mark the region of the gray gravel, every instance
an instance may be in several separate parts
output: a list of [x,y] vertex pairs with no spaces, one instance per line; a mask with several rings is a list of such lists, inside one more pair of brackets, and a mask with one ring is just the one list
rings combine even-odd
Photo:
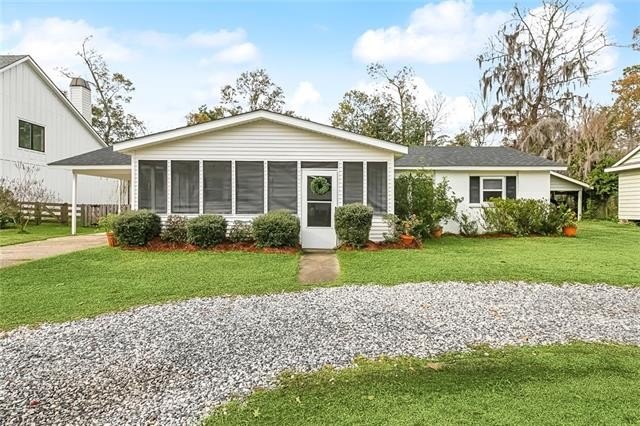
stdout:
[[311,370],[328,363],[338,366],[347,366],[355,356],[400,355],[430,356],[449,351],[464,350],[468,345],[482,343],[498,346],[510,344],[544,344],[574,340],[621,342],[640,345],[640,289],[579,285],[552,286],[517,283],[465,284],[452,282],[437,284],[410,284],[391,287],[363,286],[318,289],[304,292],[266,296],[198,299],[165,305],[144,307],[91,319],[13,331],[0,338],[0,418],[11,424],[45,423],[50,424],[193,424],[214,406],[231,397],[245,394],[259,386],[272,385],[278,373],[286,369]]

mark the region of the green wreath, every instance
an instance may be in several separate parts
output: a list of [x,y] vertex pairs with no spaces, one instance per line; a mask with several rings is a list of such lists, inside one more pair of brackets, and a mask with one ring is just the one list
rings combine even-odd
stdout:
[[331,185],[325,177],[321,176],[318,176],[313,178],[310,185],[312,192],[317,195],[323,195],[327,193],[331,190]]

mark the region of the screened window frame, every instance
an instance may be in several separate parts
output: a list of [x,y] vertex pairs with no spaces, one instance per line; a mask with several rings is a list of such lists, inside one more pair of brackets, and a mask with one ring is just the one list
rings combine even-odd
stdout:
[[[265,214],[265,161],[240,160],[242,161],[235,160],[235,215],[246,215]],[[260,164],[261,178],[260,180],[261,184],[258,192],[256,189],[256,194],[260,193],[260,206],[259,210],[253,211],[241,211],[240,199],[238,198],[246,194],[246,188],[239,188],[243,181],[239,173],[242,165],[247,163],[251,163]]]
[[[138,209],[147,209],[158,214],[167,214],[168,210],[169,196],[168,187],[169,171],[168,160],[138,160],[137,169],[137,195],[136,200]],[[141,189],[142,177],[142,170],[146,163],[152,163],[155,165],[164,164],[164,178],[162,181],[164,184],[164,203],[159,204],[163,207],[161,211],[157,209],[158,204],[148,207],[141,205],[141,197],[142,193]],[[156,191],[155,185],[153,191],[154,195]],[[154,175],[156,171],[154,166],[153,170]],[[155,175],[154,176],[154,185],[156,182]]]
[[[366,204],[374,209],[374,215],[383,215],[389,213],[389,188],[388,190],[389,182],[389,163],[381,161],[367,161],[366,166],[366,180],[367,184],[366,193]],[[372,206],[370,202],[372,198],[370,195],[371,191],[370,183],[373,181],[370,178],[371,173],[369,168],[374,165],[384,165],[385,174],[383,174],[385,182],[383,187],[384,189],[384,208],[381,210],[376,210],[376,207]]]
[[[171,160],[171,198],[170,202],[171,214],[177,213],[178,214],[199,214],[200,210],[200,160]],[[190,163],[191,166],[196,165],[195,174],[195,193],[196,201],[195,206],[190,209],[176,207],[175,203],[178,201],[176,197],[178,193],[174,187],[176,180],[175,174],[177,169],[176,165],[180,166],[183,163]]]
[[[203,214],[233,214],[233,195],[234,191],[233,187],[234,179],[234,171],[233,162],[229,160],[202,160],[202,198]],[[228,173],[223,178],[226,180],[222,182],[223,187],[221,192],[224,193],[224,186],[228,181],[228,194],[224,194],[223,198],[216,200],[207,200],[207,173],[206,175],[207,165],[214,165],[217,163],[219,164],[224,163],[228,168]],[[228,203],[222,208],[207,208],[207,202],[216,203]],[[224,198],[228,195],[228,199]]]
[[[360,203],[365,203],[364,179],[365,181],[365,165],[363,161],[343,161],[343,175],[342,190],[343,204]],[[347,171],[348,168],[347,165],[360,165],[360,177],[359,182],[356,182],[359,194],[359,197],[348,197],[348,184],[349,174]]]
[[[18,147],[22,149],[43,153],[45,152],[46,144],[46,133],[45,126],[40,125],[30,122],[26,120],[18,119]],[[24,124],[29,126],[29,146],[25,146],[21,145],[21,125]],[[34,128],[41,129],[42,135],[42,150],[34,148]]]
[[[298,161],[267,161],[267,180],[266,178],[267,185],[266,191],[267,201],[267,211],[280,210],[284,209],[296,214],[298,213]],[[293,178],[294,178],[292,186],[288,189],[289,193],[286,194],[274,194],[274,191],[283,189],[272,183],[272,166],[281,166],[286,164],[289,167],[291,167]],[[278,206],[272,205],[273,199],[290,197],[293,194],[292,206]],[[277,179],[280,176],[273,176],[273,180]],[[283,203],[280,199],[279,203]]]

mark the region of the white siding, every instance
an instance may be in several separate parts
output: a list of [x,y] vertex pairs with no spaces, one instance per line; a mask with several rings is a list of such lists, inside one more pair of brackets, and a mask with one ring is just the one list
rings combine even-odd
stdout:
[[[137,160],[148,160],[263,161],[334,161],[339,163],[338,172],[338,205],[342,205],[342,161],[368,161],[387,162],[388,168],[387,190],[388,212],[393,213],[393,200],[394,154],[384,150],[262,120],[234,127],[140,149],[131,153],[134,163],[132,168],[133,204],[137,209]],[[387,227],[381,216],[374,216],[370,238],[375,241],[382,240]],[[249,221],[256,215],[224,215],[229,223],[238,220]],[[301,173],[299,168],[298,173],[298,213],[303,208],[301,204],[302,196]],[[232,193],[232,202],[235,203],[235,194]],[[235,178],[235,170],[231,175]],[[232,185],[235,190],[235,180]],[[366,174],[366,163],[364,169]]]
[[564,179],[559,178],[555,176],[551,176],[550,187],[550,191],[578,191],[583,189],[583,187],[574,183],[568,181]]
[[[0,175],[9,178],[16,177],[16,162],[34,165],[40,169],[40,176],[51,189],[57,193],[61,201],[71,202],[71,171],[45,166],[51,162],[103,147],[80,121],[78,117],[59,99],[57,95],[26,62],[0,72]],[[117,203],[117,181],[98,177],[78,176],[78,203]],[[18,119],[45,126],[45,153],[18,148]]]
[[631,170],[633,171],[619,172],[619,198],[618,215],[620,219],[631,220],[640,220],[640,170]]

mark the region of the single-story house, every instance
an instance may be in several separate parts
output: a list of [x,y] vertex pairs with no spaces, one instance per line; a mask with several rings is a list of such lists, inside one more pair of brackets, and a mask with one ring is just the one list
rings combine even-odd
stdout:
[[[550,172],[562,172],[565,166],[509,148],[407,147],[364,136],[295,117],[259,110],[197,125],[178,128],[133,139],[105,148],[55,162],[50,166],[71,169],[73,173],[73,189],[77,190],[76,176],[85,174],[130,180],[131,209],[152,209],[164,219],[172,213],[189,217],[204,214],[222,214],[230,223],[236,220],[247,221],[270,210],[287,209],[299,215],[301,223],[301,243],[304,248],[333,248],[337,245],[333,213],[335,207],[358,201],[373,207],[374,215],[370,238],[380,242],[388,230],[383,215],[394,212],[394,177],[396,173],[419,169],[432,171],[437,178],[447,178],[454,193],[464,199],[459,209],[475,212],[490,198],[494,196],[549,199],[552,187]],[[331,190],[322,196],[310,190],[312,180],[320,175],[329,182]],[[457,223],[447,224],[447,231],[458,232]]]
[[618,184],[619,188],[618,193],[618,216],[620,220],[636,221],[640,221],[640,145],[627,154],[610,168],[605,169],[606,172],[610,172],[618,174]]

